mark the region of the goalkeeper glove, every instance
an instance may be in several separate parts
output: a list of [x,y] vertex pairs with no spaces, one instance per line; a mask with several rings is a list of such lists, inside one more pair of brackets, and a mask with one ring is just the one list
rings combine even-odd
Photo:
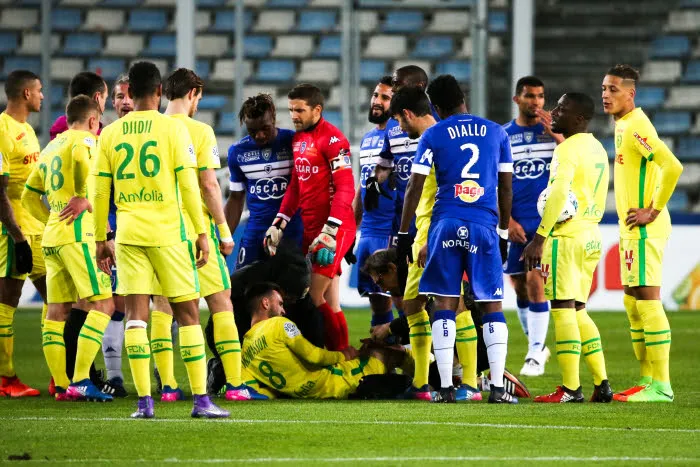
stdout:
[[270,256],[274,256],[283,236],[285,227],[287,226],[287,221],[280,217],[276,217],[272,224],[268,229],[264,241],[264,246],[265,250]]
[[364,200],[364,207],[366,211],[371,211],[378,208],[379,204],[379,195],[383,196],[389,199],[394,199],[383,189],[376,176],[370,176],[366,181],[366,190]]
[[335,258],[336,244],[336,238],[339,227],[333,223],[327,222],[324,226],[320,234],[313,241],[309,248],[309,252],[312,256],[312,260],[323,267],[333,263]]
[[31,272],[33,268],[33,262],[32,251],[30,246],[27,240],[23,240],[14,244],[14,249],[16,269],[19,274],[27,274]]

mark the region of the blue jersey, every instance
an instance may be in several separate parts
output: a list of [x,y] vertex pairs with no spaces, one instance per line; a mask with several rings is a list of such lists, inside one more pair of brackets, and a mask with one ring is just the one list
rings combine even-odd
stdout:
[[545,132],[545,127],[540,123],[528,127],[519,126],[514,119],[503,126],[510,140],[513,161],[514,161],[512,186],[513,192],[512,217],[521,224],[527,220],[540,218],[537,209],[537,201],[540,194],[547,186],[549,181],[550,167],[556,143],[554,139]]
[[[394,218],[396,192],[391,190],[387,180],[381,187],[393,198],[389,199],[380,195],[378,208],[371,211],[364,211],[360,229],[362,235],[376,235],[387,236],[391,235]],[[385,145],[386,130],[375,128],[364,135],[360,148],[360,192],[363,203],[366,192],[366,180],[374,171],[376,163],[376,158],[383,152]]]
[[459,219],[484,225],[496,227],[499,217],[497,199],[498,172],[511,172],[513,164],[508,137],[504,129],[499,125],[486,119],[467,114],[457,114],[437,123],[425,131],[420,140],[418,149],[412,167],[412,171],[427,176],[434,164],[438,188],[435,205],[433,209],[432,222],[445,218]]
[[269,147],[259,147],[250,136],[246,136],[228,149],[228,164],[230,172],[230,191],[246,191],[246,201],[250,215],[247,226],[247,230],[264,232],[270,226],[279,210],[283,198],[290,181],[290,174],[293,167],[292,143],[293,131],[279,128],[277,136]]

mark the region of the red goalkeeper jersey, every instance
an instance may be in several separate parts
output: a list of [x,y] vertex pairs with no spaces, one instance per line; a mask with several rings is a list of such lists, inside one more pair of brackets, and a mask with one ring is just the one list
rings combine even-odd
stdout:
[[299,208],[304,227],[304,238],[313,238],[318,235],[326,221],[330,221],[354,232],[356,228],[352,207],[352,203],[355,193],[349,142],[339,129],[322,118],[317,124],[307,130],[295,133],[292,143],[295,170],[281,205],[279,214],[288,221]]

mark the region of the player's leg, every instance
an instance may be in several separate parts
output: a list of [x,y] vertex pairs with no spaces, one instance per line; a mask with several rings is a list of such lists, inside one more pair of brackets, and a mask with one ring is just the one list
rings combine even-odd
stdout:
[[371,254],[380,249],[387,248],[390,240],[386,237],[382,237],[365,235],[361,235],[355,253],[357,258],[358,278],[357,289],[360,295],[368,297],[372,314],[371,321],[371,328],[377,325],[389,323],[393,320],[392,302],[389,294],[382,290],[372,281],[371,277],[362,271],[367,259]]
[[222,364],[226,378],[226,400],[238,400],[238,391],[242,390],[241,369],[241,344],[233,313],[233,307],[230,297],[230,290],[228,289],[204,297],[212,314],[214,344]]
[[476,369],[477,355],[477,341],[478,339],[475,325],[471,315],[471,311],[467,309],[460,303],[459,311],[456,317],[456,337],[455,344],[459,360],[462,366],[462,379],[463,383],[458,390],[458,401],[462,392],[470,394],[464,397],[468,400],[481,400],[481,394],[477,390],[477,373]]
[[[522,273],[512,274],[509,275],[510,280],[516,295],[516,309],[518,318],[523,331],[527,337],[528,331],[528,322],[527,322],[529,307],[529,302],[527,290],[527,276],[523,271]],[[509,250],[509,254],[513,250],[512,246]]]
[[391,298],[388,294],[380,293],[373,293],[369,295],[370,308],[372,313],[371,326],[372,327],[383,324],[389,323],[394,319]]
[[527,317],[528,333],[528,352],[526,356],[526,361],[531,360],[536,363],[536,370],[529,376],[536,376],[544,374],[545,364],[549,357],[549,351],[545,346],[545,342],[548,330],[550,314],[550,310],[549,303],[545,297],[544,292],[544,285],[540,271],[534,270],[526,273],[526,285],[529,302]]
[[355,231],[345,228],[341,226],[336,237],[336,250],[334,260],[331,265],[323,267],[317,267],[316,263],[312,267],[312,272],[317,272],[328,277],[333,278],[324,295],[326,301],[335,312],[334,320],[337,324],[338,340],[339,349],[346,348],[349,344],[349,333],[346,318],[340,305],[340,283],[341,265],[344,257],[353,245],[355,238]]
[[173,311],[167,299],[161,295],[162,290],[158,281],[154,279],[154,289],[158,294],[151,297],[153,308],[151,312],[151,332],[150,337],[152,354],[154,361],[154,375],[156,379],[157,390],[161,395],[161,402],[171,402],[184,399],[184,395],[179,387],[174,374],[174,348],[173,329],[178,326],[173,317]]
[[[124,387],[124,377],[122,371],[122,358],[124,343],[124,325],[125,311],[124,298],[121,296],[113,294],[114,306],[115,310],[108,325],[104,335],[102,348],[107,374],[107,380],[102,390],[116,397],[126,397],[128,394]],[[116,291],[116,268],[112,268],[112,291]]]
[[342,335],[341,334],[340,325],[336,317],[335,309],[326,301],[326,293],[330,288],[333,279],[324,275],[312,271],[310,284],[309,295],[313,303],[317,307],[324,319],[325,343],[326,348],[330,350],[336,350],[340,348]]
[[71,310],[72,300],[67,303],[53,303],[48,306],[47,314],[42,331],[42,347],[46,362],[55,383],[55,397],[57,401],[62,401],[69,400],[67,392],[70,382],[66,372],[66,351],[63,332],[66,320]]

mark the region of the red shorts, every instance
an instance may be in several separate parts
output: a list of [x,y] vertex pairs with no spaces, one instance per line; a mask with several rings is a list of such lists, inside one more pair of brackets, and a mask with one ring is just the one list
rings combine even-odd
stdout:
[[[355,229],[343,228],[342,224],[336,237],[336,249],[334,262],[330,265],[324,266],[312,263],[312,273],[316,273],[331,278],[341,274],[341,263],[345,255],[352,245],[355,238]],[[306,254],[310,245],[320,232],[320,228],[313,236],[304,236],[303,243],[303,250]]]

